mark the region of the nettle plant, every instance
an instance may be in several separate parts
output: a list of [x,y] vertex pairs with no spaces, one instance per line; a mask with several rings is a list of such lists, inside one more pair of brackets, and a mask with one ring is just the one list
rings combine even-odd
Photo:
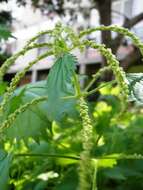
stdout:
[[[83,31],[78,34],[75,33],[71,28],[57,24],[55,28],[52,30],[43,31],[31,39],[22,50],[11,57],[1,66],[0,73],[1,87],[3,84],[3,77],[10,67],[20,57],[24,56],[29,51],[33,49],[46,47],[47,51],[40,55],[34,60],[29,63],[23,70],[16,73],[9,86],[3,92],[0,105],[0,148],[0,189],[4,190],[8,188],[9,178],[9,174],[12,163],[20,156],[38,156],[45,157],[46,155],[50,157],[56,157],[55,152],[49,156],[46,153],[37,155],[30,152],[24,154],[22,150],[18,153],[17,148],[22,139],[28,147],[28,143],[33,139],[39,144],[41,136],[46,139],[52,136],[54,132],[54,128],[57,124],[62,127],[63,123],[63,120],[70,121],[70,118],[74,118],[79,112],[78,122],[82,124],[82,128],[77,135],[82,146],[82,151],[77,153],[77,155],[67,154],[56,156],[66,159],[75,159],[79,165],[77,170],[79,175],[77,189],[84,190],[88,190],[90,189],[97,190],[96,175],[100,158],[92,158],[91,153],[95,141],[97,142],[98,136],[92,120],[92,116],[89,110],[87,99],[88,96],[95,93],[100,89],[108,85],[118,85],[120,91],[119,98],[121,102],[121,107],[120,112],[117,116],[118,118],[128,109],[129,89],[133,95],[133,86],[142,79],[142,75],[128,75],[128,81],[124,70],[119,66],[119,62],[109,49],[103,44],[99,44],[93,41],[87,40],[86,36],[96,31],[103,30],[110,30],[129,37],[132,41],[140,50],[143,56],[143,44],[138,37],[126,29],[118,26],[101,26]],[[78,62],[77,58],[71,53],[76,49],[83,51],[88,47],[96,49],[107,59],[107,65],[92,76],[92,79],[84,89],[81,88],[80,83],[80,78],[76,71],[76,66]],[[16,89],[21,79],[32,66],[38,62],[48,57],[49,56],[54,56],[56,60],[51,68],[47,80]],[[94,89],[91,89],[92,85],[107,71],[111,70],[114,73],[114,80],[100,85]],[[37,43],[36,40],[43,35],[47,35],[49,39],[48,43]],[[142,155],[121,155],[125,158],[142,158]],[[132,86],[129,86],[129,82],[131,82]]]

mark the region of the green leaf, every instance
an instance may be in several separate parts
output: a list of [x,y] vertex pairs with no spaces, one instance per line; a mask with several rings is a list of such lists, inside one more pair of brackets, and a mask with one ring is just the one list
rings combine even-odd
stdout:
[[117,167],[114,167],[114,168],[106,170],[104,173],[106,176],[112,179],[121,180],[126,180],[126,177],[124,173],[121,168]]
[[6,82],[2,82],[1,80],[0,85],[0,95],[3,95],[4,91],[5,92],[7,85],[7,83]]
[[54,120],[60,121],[65,115],[75,111],[74,110],[75,100],[71,99],[62,99],[67,96],[72,96],[75,94],[73,85],[72,83],[73,75],[77,61],[75,57],[70,54],[64,54],[62,57],[58,58],[53,67],[52,67],[48,76],[47,85],[48,98],[47,111],[49,120],[53,121]]
[[[16,119],[10,128],[6,129],[5,132],[7,139],[11,140],[15,138],[16,138],[17,140],[24,139],[26,143],[29,137],[30,137],[34,139],[38,142],[40,137],[44,135],[47,135],[46,129],[50,128],[51,125],[47,117],[46,109],[44,103],[41,102],[36,105],[31,106],[24,112],[18,115]],[[19,106],[31,101],[35,98],[37,98],[47,94],[47,92],[44,87],[46,82],[42,80],[42,82],[34,84],[35,85],[28,85],[17,90],[15,92],[6,108],[6,110],[3,116],[2,120],[6,120],[7,116],[14,112]]]
[[8,186],[9,174],[9,170],[12,158],[12,155],[6,155],[6,153],[2,150],[0,150],[0,189],[5,190],[7,190]]
[[116,166],[117,162],[116,159],[101,159],[99,160],[98,161],[98,167],[105,167],[106,168],[107,167],[112,168],[115,164]]
[[130,96],[130,100],[133,101],[134,101],[139,104],[143,104],[143,73],[129,73],[131,74],[127,74],[127,78],[129,83]]
[[2,25],[0,25],[0,42],[2,39],[6,40],[10,37],[12,37],[11,32],[6,26]]
[[57,186],[53,189],[58,190],[73,190],[77,189],[78,184],[78,180],[77,171],[76,173],[77,169],[76,167],[72,167],[68,169],[67,169],[62,179],[61,179],[59,184],[57,184]]
[[57,60],[51,69],[47,81],[38,82],[34,84],[30,84],[16,90],[10,101],[7,106],[5,113],[3,116],[2,120],[5,120],[9,114],[13,113],[20,105],[28,102],[37,97],[44,96],[48,96],[48,100],[43,103],[39,103],[38,105],[33,105],[23,113],[19,114],[14,123],[9,129],[6,129],[6,134],[8,139],[12,139],[16,138],[19,139],[23,138],[26,141],[30,137],[31,137],[38,141],[41,134],[46,134],[46,130],[47,128],[51,129],[51,125],[50,121],[57,120],[55,121],[60,121],[68,115],[71,114],[71,115],[75,113],[75,100],[71,99],[63,99],[63,97],[68,96],[74,95],[74,88],[72,82],[73,73],[75,69],[76,62],[76,58],[69,54],[65,54]]

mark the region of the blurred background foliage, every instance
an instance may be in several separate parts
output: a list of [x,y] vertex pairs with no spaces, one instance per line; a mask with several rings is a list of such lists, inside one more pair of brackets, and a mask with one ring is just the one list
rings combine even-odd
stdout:
[[[2,65],[2,64],[9,56],[6,51],[4,47],[3,49],[3,45],[6,40],[8,40],[8,39],[11,35],[11,29],[12,19],[11,12],[7,11],[2,11],[4,10],[0,11],[0,65]],[[6,1],[2,0],[4,1],[0,1],[1,2],[8,2]]]

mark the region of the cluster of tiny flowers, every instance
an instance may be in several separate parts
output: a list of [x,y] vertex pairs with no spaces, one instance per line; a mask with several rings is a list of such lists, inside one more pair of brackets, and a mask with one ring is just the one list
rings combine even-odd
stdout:
[[34,45],[24,47],[21,51],[17,53],[5,61],[0,68],[0,79],[2,82],[3,78],[3,77],[10,67],[11,66],[15,63],[15,62],[20,56],[24,56],[29,50],[36,48],[41,48],[46,46],[47,47],[52,47],[52,44],[50,43],[46,43],[36,44],[37,43],[33,44]]
[[80,169],[79,176],[79,181],[80,179],[79,185],[79,189],[85,190],[89,190],[91,187],[91,179],[90,179],[92,172],[90,156],[90,153],[93,145],[92,141],[93,135],[93,128],[90,117],[89,118],[88,108],[87,104],[83,97],[82,96],[79,100],[79,104],[80,110],[79,108],[81,119],[82,117],[82,122],[83,128],[81,133],[81,137],[83,146],[83,151],[81,153]]
[[15,113],[10,114],[6,120],[1,124],[0,128],[0,132],[1,132],[5,129],[10,127],[15,120],[19,114],[25,111],[31,106],[37,104],[42,101],[47,100],[47,97],[43,96],[45,97],[41,97],[33,99],[32,101],[25,104],[21,106],[17,109],[13,112]]
[[[0,106],[0,112],[2,113],[7,102],[12,93],[15,89],[20,80],[31,67],[39,61],[50,55],[54,54],[55,55],[59,54],[64,51],[66,51],[66,42],[64,42],[64,40],[62,37],[62,33],[65,29],[65,32],[67,32],[72,41],[76,41],[75,39],[76,37],[73,33],[72,28],[71,30],[67,30],[67,27],[64,27],[60,24],[59,24],[54,28],[56,29],[52,30],[43,31],[39,33],[34,37],[28,41],[26,45],[21,51],[17,53],[6,61],[2,66],[0,69],[0,80],[2,81],[4,75],[12,64],[21,56],[23,56],[30,50],[36,48],[47,47],[52,49],[52,50],[41,55],[31,62],[28,65],[23,71],[18,72],[12,80],[9,87],[8,87],[3,99],[3,100]],[[38,39],[40,36],[44,35],[47,34],[51,37],[51,41],[52,41],[52,37],[56,40],[54,41],[52,42],[54,43],[44,43],[38,44],[33,42]],[[62,44],[57,43],[57,39],[60,37],[62,39],[63,45],[63,47],[60,47]],[[61,49],[64,48],[65,48],[65,49]],[[61,43],[61,41],[59,42]]]
[[[139,48],[143,56],[143,44],[138,37],[128,30],[128,29],[114,25],[110,26],[100,26],[95,28],[80,32],[80,34],[76,35],[71,28],[62,26],[61,24],[57,24],[54,30],[49,30],[43,31],[39,33],[27,42],[26,46],[19,52],[10,58],[4,63],[0,69],[0,81],[2,80],[4,75],[12,64],[21,56],[23,56],[30,50],[35,48],[46,47],[50,48],[50,50],[37,57],[37,58],[29,63],[27,67],[25,67],[23,71],[18,72],[12,80],[9,87],[8,87],[6,92],[0,105],[0,113],[2,114],[5,106],[15,89],[20,80],[31,67],[39,61],[51,55],[61,55],[66,52],[69,52],[76,47],[82,50],[84,46],[89,46],[95,49],[98,49],[103,56],[107,59],[108,67],[101,68],[95,75],[93,75],[94,79],[88,87],[91,87],[92,83],[105,72],[110,69],[113,71],[116,80],[120,88],[121,94],[122,94],[121,98],[124,108],[126,107],[128,101],[128,97],[129,91],[125,73],[119,65],[119,63],[115,56],[112,53],[110,49],[106,49],[105,45],[99,44],[94,43],[96,42],[86,40],[82,41],[82,37],[96,31],[103,30],[103,31],[110,30],[121,34],[130,37],[135,45]],[[88,106],[84,98],[80,94],[79,99],[79,110],[82,121],[83,129],[82,127],[81,135],[83,150],[80,155],[81,161],[80,159],[79,186],[80,190],[91,190],[91,183],[92,167],[91,162],[90,155],[93,145],[93,128],[91,120],[88,111]],[[36,104],[47,99],[47,97],[41,97],[33,100],[32,101],[21,106],[8,116],[6,120],[1,124],[0,129],[0,133],[5,129],[10,127],[13,123],[19,114],[23,112],[31,106]],[[50,39],[50,43],[44,43],[38,44],[34,42],[42,35],[49,35]],[[138,159],[142,158],[142,155],[132,155]]]
[[80,37],[79,39],[78,35],[76,35],[74,31],[69,27],[64,27],[64,31],[68,34],[68,37],[71,42],[73,46],[73,47],[77,47],[82,50],[83,48],[80,47]]
[[[132,32],[131,32],[126,28],[120,26],[114,25],[110,25],[112,26],[99,26],[94,28],[88,29],[84,31],[81,31],[79,35],[79,38],[81,38],[86,35],[93,33],[91,32],[100,31],[109,31],[107,30],[113,31],[125,36],[129,37],[132,41],[135,46],[139,48],[142,55],[143,55],[143,44],[141,40]],[[128,83],[125,77],[125,73],[124,73],[122,68],[117,67],[117,65],[119,65],[115,59],[115,56],[107,53],[107,55],[106,57],[110,59],[112,57],[114,60],[115,61],[110,63],[112,63],[112,69],[114,73],[116,78],[118,77],[118,82],[123,85],[120,86],[122,91],[123,93],[124,91],[124,95],[122,99],[128,100],[128,96],[127,98],[129,91],[127,87],[127,83]],[[99,51],[102,51],[101,54],[103,51],[104,56],[106,55],[106,51],[105,53],[102,49],[104,49],[104,47]],[[108,63],[110,64],[109,60]],[[110,49],[106,50],[109,51],[109,50]],[[95,48],[97,48],[96,46]],[[126,96],[125,94],[126,92]]]
[[28,41],[21,51],[20,51],[5,61],[1,67],[0,68],[0,80],[2,81],[4,74],[7,72],[11,65],[13,65],[17,59],[21,56],[24,56],[26,52],[27,53],[30,50],[36,48],[40,48],[45,47],[45,46],[49,48],[50,47],[52,47],[52,43],[39,43],[41,44],[33,43],[43,35],[49,34],[47,35],[51,36],[49,35],[52,34],[53,30],[46,30],[44,31],[39,32],[36,36],[35,36]]
[[29,63],[27,67],[25,67],[23,71],[18,72],[12,80],[9,87],[7,88],[7,92],[5,93],[2,101],[0,105],[0,112],[1,114],[4,110],[4,108],[10,97],[15,89],[16,89],[17,85],[21,79],[30,68],[39,61],[50,55],[54,54],[52,53],[54,52],[51,51],[47,52],[43,54],[38,57],[33,61]]
[[91,47],[95,49],[98,49],[103,56],[107,59],[107,62],[113,72],[115,76],[115,78],[120,88],[122,96],[121,97],[124,103],[125,103],[124,105],[125,107],[128,101],[128,97],[129,91],[126,77],[125,73],[121,67],[119,66],[119,62],[116,58],[115,55],[113,55],[110,49],[105,48],[105,45],[99,44],[94,43],[96,42],[86,40],[85,39],[84,44]]
[[119,33],[125,36],[127,36],[132,39],[133,42],[135,46],[137,46],[140,50],[143,56],[143,44],[141,40],[132,32],[131,32],[126,28],[120,26],[114,25],[110,25],[112,26],[101,26],[86,30],[81,32],[79,36],[80,37],[85,36],[83,35],[87,35],[93,32],[101,30],[99,31],[108,31],[108,30]]
[[9,68],[15,61],[17,58],[18,56],[19,58],[19,54],[17,54],[13,56],[5,61],[5,63],[3,63],[3,64],[0,68],[0,81],[4,80],[3,79],[3,77]]
[[0,68],[0,81],[2,81],[4,74],[7,72],[11,65],[13,65],[17,59],[21,56],[23,56],[30,50],[36,48],[48,47],[49,48],[55,49],[55,55],[56,53],[56,49],[61,47],[58,46],[57,48],[57,44],[49,43],[42,43],[38,44],[33,42],[38,39],[40,36],[48,34],[51,37],[59,38],[60,34],[61,36],[62,31],[64,31],[68,34],[71,39],[71,40],[75,46],[77,46],[79,45],[78,40],[78,38],[74,33],[69,27],[64,27],[60,24],[58,24],[55,28],[54,30],[47,30],[39,32],[38,34],[29,40],[23,49],[5,61],[3,64]]
[[35,36],[28,41],[25,47],[27,48],[30,44],[31,46],[31,44],[42,36],[48,34],[50,36],[52,34],[53,30],[44,30],[46,31],[41,31]]

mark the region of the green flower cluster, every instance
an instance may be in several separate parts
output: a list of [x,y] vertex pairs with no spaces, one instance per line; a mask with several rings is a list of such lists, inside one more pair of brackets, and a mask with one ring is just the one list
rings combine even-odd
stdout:
[[96,42],[85,40],[83,43],[87,46],[91,47],[95,49],[98,49],[103,56],[107,59],[107,64],[109,65],[115,76],[115,78],[120,88],[121,93],[122,95],[120,97],[123,103],[123,111],[126,106],[128,101],[128,97],[129,91],[126,77],[125,73],[121,67],[119,66],[119,62],[116,58],[115,55],[112,54],[111,49],[109,49],[105,48],[105,45],[99,44],[94,43]]
[[115,25],[112,25],[108,26],[101,26],[85,30],[86,31],[81,31],[79,35],[80,38],[84,36],[93,33],[91,32],[100,31],[108,31],[108,30],[119,33],[132,39],[133,42],[135,46],[139,48],[141,52],[142,56],[143,54],[143,44],[141,40],[132,32],[130,31],[126,28],[119,26]]
[[91,182],[92,170],[91,165],[90,154],[93,144],[93,128],[91,120],[89,116],[88,110],[88,106],[86,102],[83,97],[80,97],[79,102],[79,109],[80,115],[82,119],[82,124],[83,128],[81,132],[81,136],[83,148],[83,152],[82,150],[80,157],[81,158],[80,165],[80,169],[79,176],[80,180],[79,185],[79,189],[86,190],[91,189]]
[[18,72],[12,80],[9,87],[7,89],[6,93],[5,93],[2,101],[0,105],[0,113],[1,115],[4,110],[4,108],[10,97],[16,88],[21,78],[24,77],[25,73],[35,64],[39,61],[50,55],[54,54],[52,53],[54,52],[50,51],[48,52],[47,52],[39,56],[33,61],[30,62],[27,67],[25,67],[23,71]]
[[[98,50],[107,60],[108,66],[100,69],[93,77],[93,78],[83,92],[81,92],[80,85],[76,73],[73,74],[75,82],[74,84],[76,91],[76,95],[73,97],[78,99],[79,111],[82,121],[81,141],[82,141],[83,150],[80,155],[79,182],[79,190],[91,190],[91,179],[93,171],[90,156],[93,144],[93,129],[92,122],[88,110],[88,106],[84,98],[85,96],[90,94],[91,91],[87,92],[95,81],[98,78],[105,72],[110,69],[112,70],[116,80],[119,86],[121,94],[120,98],[123,105],[122,107],[124,112],[128,101],[128,97],[129,91],[125,73],[121,67],[119,66],[119,62],[113,54],[109,48],[107,49],[104,44],[98,44],[92,41],[87,40],[82,38],[93,32],[101,30],[110,30],[122,34],[131,38],[133,42],[140,50],[143,56],[143,44],[139,38],[125,28],[113,25],[111,26],[101,26],[83,31],[78,35],[70,28],[57,23],[55,29],[43,31],[39,33],[27,42],[24,48],[6,61],[0,69],[0,80],[2,80],[4,75],[12,64],[21,56],[23,56],[32,49],[37,48],[47,47],[49,50],[39,56],[34,60],[28,63],[28,64],[22,71],[18,72],[12,80],[6,92],[0,105],[0,113],[2,114],[5,106],[9,100],[20,80],[32,66],[41,60],[51,55],[57,56],[61,56],[65,53],[70,53],[73,49],[77,48],[81,50],[87,47],[87,46]],[[5,129],[10,127],[18,115],[23,112],[31,106],[47,99],[47,97],[41,97],[33,100],[32,101],[21,106],[8,116],[6,120],[1,124],[0,131],[1,132]],[[39,43],[34,42],[43,35],[48,35],[49,39],[49,43]],[[96,181],[96,175],[95,178]]]
[[0,129],[0,133],[4,131],[3,130],[10,127],[13,123],[19,114],[20,114],[25,111],[31,106],[39,103],[39,102],[47,100],[47,97],[39,97],[32,100],[32,101],[25,104],[21,106],[17,109],[11,114],[10,114],[6,120],[2,123]]

